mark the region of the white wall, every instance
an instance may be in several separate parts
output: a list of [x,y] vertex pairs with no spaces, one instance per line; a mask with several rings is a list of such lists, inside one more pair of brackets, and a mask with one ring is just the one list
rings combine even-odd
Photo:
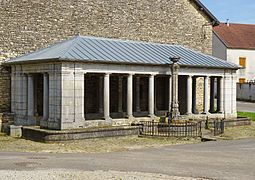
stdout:
[[212,44],[212,55],[215,57],[222,59],[227,60],[227,49],[223,42],[221,41],[215,33],[213,33]]
[[244,83],[242,84],[237,83],[237,98],[238,100],[251,101],[255,101],[255,84]]
[[244,78],[247,80],[255,80],[255,50],[251,50],[233,49],[227,49],[227,60],[236,64],[239,65],[239,57],[245,57],[246,59],[246,67],[245,69],[241,69],[237,71],[238,78],[237,81],[240,78]]

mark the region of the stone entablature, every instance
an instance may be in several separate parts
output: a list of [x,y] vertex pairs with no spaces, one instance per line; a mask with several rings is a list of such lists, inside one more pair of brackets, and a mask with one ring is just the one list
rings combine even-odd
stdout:
[[[147,77],[148,83],[148,93],[150,94],[146,103],[148,103],[148,113],[142,118],[154,118],[157,111],[155,104],[156,96],[151,92],[155,91],[155,80],[160,74],[171,80],[171,72],[169,66],[124,65],[74,62],[54,62],[50,63],[41,63],[12,65],[12,76],[14,88],[12,90],[12,111],[15,112],[15,125],[41,125],[41,127],[52,129],[66,129],[83,127],[87,127],[92,125],[109,124],[129,124],[134,121],[141,119],[142,117],[134,117],[134,113],[136,106],[133,102],[135,98],[136,91],[132,87],[137,80],[135,75],[143,75]],[[236,117],[235,98],[235,70],[231,70],[198,68],[181,68],[179,75],[183,77],[179,85],[181,89],[180,95],[182,99],[180,103],[182,107],[182,114],[189,118],[204,118],[208,117],[231,118]],[[85,118],[86,113],[84,108],[85,100],[84,93],[86,85],[85,83],[86,74],[98,74],[103,78],[102,95],[103,110],[102,114],[103,120],[91,120]],[[124,114],[122,114],[122,118],[112,119],[111,115],[110,104],[111,99],[109,95],[111,91],[111,82],[110,77],[115,74],[118,76],[122,75],[126,80],[126,85],[127,91],[125,95],[126,99],[121,100],[127,105]],[[48,92],[44,90],[43,111],[43,117],[37,118],[30,109],[36,105],[29,103],[35,102],[31,92],[34,87],[32,78],[35,73],[41,74],[41,81],[45,82],[44,88],[48,88]],[[198,77],[203,77],[204,81],[204,92],[203,105],[204,109],[203,114],[196,114],[196,104],[194,92],[194,80]],[[209,92],[211,87],[209,81],[216,78],[220,88],[218,96],[217,107],[217,114],[214,107],[210,114],[212,106],[213,107],[211,98],[213,95]],[[91,97],[96,100],[96,97]],[[45,111],[47,108],[49,111]],[[166,109],[166,112],[170,109]]]

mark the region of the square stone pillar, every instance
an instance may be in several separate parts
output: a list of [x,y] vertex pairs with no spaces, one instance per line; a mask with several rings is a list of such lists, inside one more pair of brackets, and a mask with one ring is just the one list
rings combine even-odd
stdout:
[[82,127],[85,125],[84,112],[84,73],[79,71],[75,69],[75,64],[65,64],[65,69],[67,70],[62,70],[61,75],[61,80],[62,78],[61,85],[62,94],[61,99],[61,129],[77,128]]
[[49,77],[47,73],[44,73],[43,82],[43,121],[47,121],[49,117]]
[[153,118],[155,117],[154,110],[155,105],[153,104],[155,103],[154,98],[155,98],[154,95],[155,87],[154,83],[155,85],[154,79],[154,75],[150,75],[149,80],[149,115],[152,119]]
[[22,121],[27,121],[28,109],[28,101],[27,103],[28,99],[28,78],[27,74],[22,73],[22,77],[21,75],[22,80],[21,99],[21,109]]
[[134,118],[133,115],[133,74],[129,74],[127,80],[127,116],[129,119],[133,119]]
[[[227,118],[231,117],[233,113],[233,99],[232,100],[233,92],[233,87],[235,91],[236,89],[236,83],[234,87],[232,83],[232,78],[230,73],[226,73],[224,76],[224,97],[223,95],[224,99],[224,117]],[[235,107],[237,105],[235,104],[234,104]]]
[[44,127],[46,128],[53,129],[61,129],[61,110],[62,112],[61,106],[62,96],[62,92],[61,71],[59,66],[57,69],[51,72],[48,72],[49,76],[49,117],[47,123]]
[[35,110],[34,103],[34,79],[32,74],[28,74],[28,106],[27,104],[28,108],[28,121],[35,121],[34,116],[35,115],[34,112],[35,114],[34,108]]
[[13,97],[15,101],[13,103],[15,115],[14,121],[15,125],[35,125],[33,121],[29,121],[27,115],[27,76],[23,73],[21,71],[17,71],[15,74],[15,88],[14,90],[15,94],[13,94]]
[[192,77],[193,76],[189,75],[187,77],[187,115],[193,114],[192,113]]
[[84,77],[85,77],[83,72],[75,72],[75,86],[74,84],[75,90],[74,89],[75,97],[74,95],[75,101],[75,123],[77,127],[79,127],[83,126],[85,122],[85,118],[84,105],[85,104],[84,97],[85,99],[84,94],[85,93],[84,86],[85,81]]

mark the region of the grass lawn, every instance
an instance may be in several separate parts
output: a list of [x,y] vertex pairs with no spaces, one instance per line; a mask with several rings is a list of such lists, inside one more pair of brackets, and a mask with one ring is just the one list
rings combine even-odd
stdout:
[[255,121],[255,113],[251,112],[237,112],[238,117],[248,117],[252,119],[252,121]]

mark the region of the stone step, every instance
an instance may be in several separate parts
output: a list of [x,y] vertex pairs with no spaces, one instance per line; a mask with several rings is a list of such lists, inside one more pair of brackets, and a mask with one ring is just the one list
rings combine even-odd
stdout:
[[206,136],[202,136],[201,140],[202,142],[211,141],[217,141],[217,139],[216,138],[211,136],[205,135]]

